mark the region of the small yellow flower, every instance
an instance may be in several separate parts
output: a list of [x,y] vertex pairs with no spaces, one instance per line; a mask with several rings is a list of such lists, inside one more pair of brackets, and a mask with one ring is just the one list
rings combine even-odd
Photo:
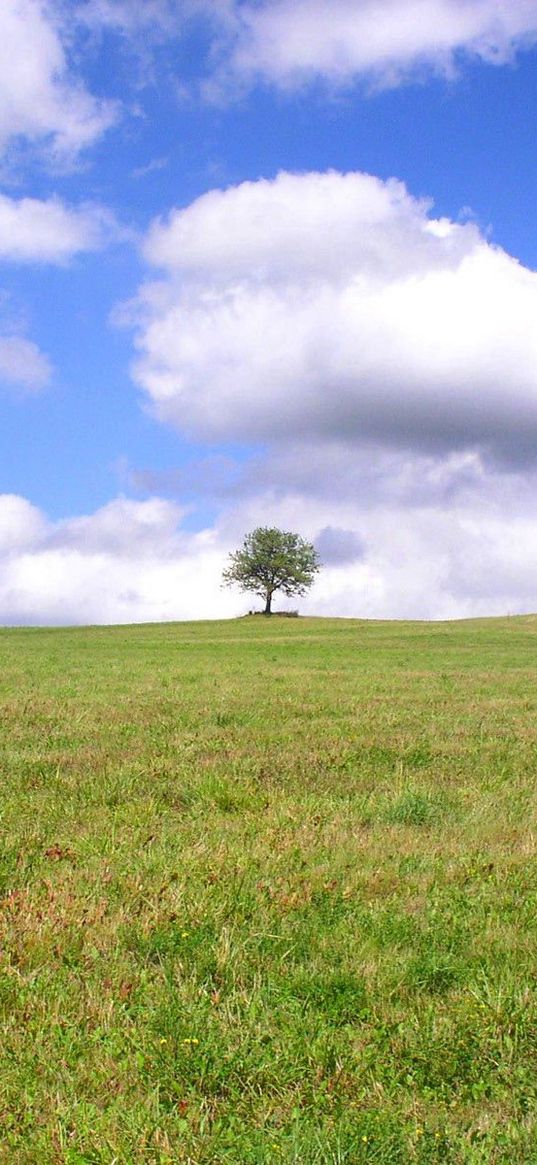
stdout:
[[363,1135],[362,1138],[362,1142],[367,1143],[368,1139],[367,1135]]
[[182,938],[186,938],[189,937],[189,932],[183,931],[181,935]]
[[165,1039],[164,1037],[159,1040],[160,1044],[163,1045],[167,1043],[168,1042],[166,1038]]

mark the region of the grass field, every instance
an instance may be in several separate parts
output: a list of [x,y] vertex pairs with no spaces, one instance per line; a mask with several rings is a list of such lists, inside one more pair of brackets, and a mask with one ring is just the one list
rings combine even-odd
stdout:
[[381,623],[337,620],[249,618],[221,623],[1,632],[2,851],[0,860],[1,1160],[19,1165],[169,1165],[173,1163],[287,1164],[537,1163],[537,616],[446,624]]

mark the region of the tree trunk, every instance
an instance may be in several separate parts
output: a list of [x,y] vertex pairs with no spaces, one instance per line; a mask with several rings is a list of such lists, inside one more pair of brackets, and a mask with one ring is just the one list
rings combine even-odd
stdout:
[[271,614],[271,608],[272,592],[267,591],[266,597],[266,601],[264,613],[265,615],[270,616]]

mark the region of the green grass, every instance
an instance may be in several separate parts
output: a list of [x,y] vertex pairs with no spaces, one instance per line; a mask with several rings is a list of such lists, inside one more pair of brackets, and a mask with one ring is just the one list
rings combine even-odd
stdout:
[[433,625],[304,619],[63,630],[1,631],[0,1012],[0,1160],[22,1165],[152,1165],[228,1163],[232,1165],[403,1165],[537,1163],[537,617]]

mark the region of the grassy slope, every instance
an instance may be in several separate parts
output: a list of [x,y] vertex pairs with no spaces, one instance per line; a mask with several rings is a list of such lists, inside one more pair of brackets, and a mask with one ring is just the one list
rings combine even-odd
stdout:
[[537,722],[537,619],[529,617],[440,625],[273,619],[128,628],[2,631],[1,644],[3,847],[0,863],[1,1160],[28,1165],[192,1162],[269,1163],[537,1162],[537,869],[535,861]]

